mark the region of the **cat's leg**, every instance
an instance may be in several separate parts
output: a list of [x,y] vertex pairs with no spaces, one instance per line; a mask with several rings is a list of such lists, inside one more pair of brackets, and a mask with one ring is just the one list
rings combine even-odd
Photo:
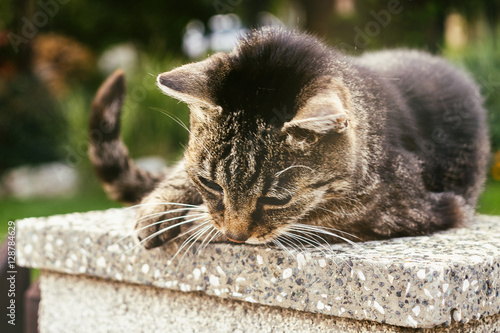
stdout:
[[[174,170],[167,175],[151,193],[144,197],[137,211],[135,229],[137,237],[144,247],[148,249],[160,246],[166,242],[179,235],[182,225],[174,226],[191,218],[193,223],[207,221],[206,210],[201,205],[203,201],[200,195],[189,179],[183,163],[179,163]],[[189,214],[192,217],[184,217]]]
[[[450,228],[461,227],[465,226],[473,217],[474,209],[468,205],[463,197],[452,192],[434,193],[429,192],[420,194],[413,193],[413,196],[406,196],[407,200],[383,200],[386,203],[371,211],[369,215],[365,216],[362,220],[364,224],[370,226],[369,230],[361,230],[360,235],[363,239],[377,238],[387,238],[413,236],[427,235],[437,231],[446,230]],[[369,234],[370,230],[374,234]]]
[[382,238],[425,235],[438,231],[466,225],[472,217],[474,210],[461,193],[449,190],[445,191],[434,191],[430,190],[426,181],[428,171],[420,160],[412,154],[405,152],[399,152],[394,157],[389,159],[392,163],[387,163],[383,171],[382,183],[376,192],[378,194],[374,204],[367,215],[363,217],[376,235]]

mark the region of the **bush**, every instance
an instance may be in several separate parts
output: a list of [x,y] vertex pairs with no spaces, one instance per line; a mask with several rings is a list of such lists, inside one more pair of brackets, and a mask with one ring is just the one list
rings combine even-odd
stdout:
[[[187,142],[188,132],[166,114],[176,117],[189,126],[189,114],[187,106],[173,99],[162,94],[156,86],[156,75],[180,65],[181,61],[171,56],[154,57],[141,54],[139,58],[140,63],[135,70],[129,71],[126,75],[126,81],[127,89],[125,103],[122,112],[122,118],[121,135],[133,158],[150,155],[159,155],[171,162],[177,159],[182,151],[182,145]],[[82,168],[89,168],[87,157],[88,133],[87,135],[90,105],[97,89],[89,89],[82,86],[71,91],[61,102],[61,109],[67,121],[69,134],[68,143],[64,146],[64,150],[72,162],[78,164],[82,162]],[[103,82],[105,77],[101,77]]]
[[0,103],[2,107],[0,113],[0,174],[10,168],[25,164],[36,164],[56,160],[61,157],[61,147],[66,138],[66,124],[57,104],[45,87],[36,77],[26,74],[21,74],[4,81],[0,79]]
[[500,45],[491,37],[477,42],[472,43],[460,52],[452,53],[448,52],[448,56],[466,69],[474,78],[476,82],[480,85],[482,94],[485,100],[484,104],[488,112],[488,122],[490,130],[490,135],[493,151],[500,151],[500,74],[498,70],[500,67]]

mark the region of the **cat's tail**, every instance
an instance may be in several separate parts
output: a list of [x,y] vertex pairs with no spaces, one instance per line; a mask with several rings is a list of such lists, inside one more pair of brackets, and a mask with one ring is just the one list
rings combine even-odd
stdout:
[[130,158],[128,151],[120,136],[120,115],[125,96],[125,79],[123,71],[117,70],[105,80],[99,89],[92,103],[89,127],[89,156],[95,170],[109,197],[115,200],[130,204],[138,203],[143,197],[154,189],[163,176],[159,174],[154,174],[138,168]]

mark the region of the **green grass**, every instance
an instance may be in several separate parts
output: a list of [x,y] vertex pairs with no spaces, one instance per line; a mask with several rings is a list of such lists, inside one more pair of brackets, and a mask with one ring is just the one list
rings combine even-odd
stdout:
[[101,192],[93,193],[89,191],[70,198],[36,199],[23,200],[15,199],[4,199],[0,200],[0,240],[7,232],[7,222],[29,217],[38,217],[77,212],[84,212],[94,210],[101,210],[113,207],[120,207],[120,205],[106,198],[105,194]]
[[479,200],[478,204],[477,211],[482,214],[495,215],[500,215],[500,181],[489,180],[486,185],[485,189],[482,195]]
[[27,200],[11,199],[2,200],[0,203],[0,220],[15,220],[27,217],[36,217],[45,216],[75,212],[83,212],[93,210],[98,210],[120,206],[117,204],[107,199],[104,194],[85,194],[68,198],[48,199],[31,199]]

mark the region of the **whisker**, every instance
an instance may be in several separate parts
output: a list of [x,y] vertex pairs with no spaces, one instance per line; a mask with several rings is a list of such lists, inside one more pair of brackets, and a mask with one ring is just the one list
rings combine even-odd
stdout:
[[205,225],[212,222],[210,221],[212,220],[206,220],[200,223],[199,223],[188,230],[178,235],[170,240],[168,241],[170,242],[180,238],[195,231],[195,230],[200,228]]
[[296,224],[293,225],[302,226],[304,226],[318,228],[335,232],[339,232],[348,236],[361,240],[361,238],[355,235],[342,230],[329,227],[321,226],[312,226],[312,225],[296,223]]
[[276,188],[279,188],[284,190],[285,191],[292,197],[294,196],[294,193],[289,190],[288,189],[281,186],[276,186]]
[[[138,222],[149,218],[155,216],[170,214],[176,212],[183,212],[187,209],[181,208],[183,209],[178,209],[165,212],[159,212],[150,214],[143,216],[135,221],[136,223]],[[206,213],[201,213],[197,214],[189,215],[189,217],[199,216],[206,215]],[[183,216],[179,216],[172,218],[173,220],[186,217],[186,215],[181,215]],[[170,220],[169,218],[168,220],[164,220],[165,222]]]
[[188,127],[181,119],[176,116],[172,115],[166,111],[160,109],[155,107],[152,107],[153,110],[160,112],[167,116],[173,120],[187,131],[191,137],[198,141],[207,152],[210,156],[210,152],[209,151],[203,143],[203,142],[194,136]]
[[[345,241],[352,246],[358,250],[364,253],[368,252],[361,246],[357,243],[345,238],[330,232],[326,230],[321,229],[325,227],[314,226],[301,224],[295,224],[302,227],[306,226],[305,227],[309,230],[313,232],[317,232],[339,238]],[[373,264],[369,264],[369,266],[372,266],[373,271],[378,271],[379,276],[385,276],[381,269]],[[352,266],[350,264],[346,263],[348,266]],[[384,266],[387,270],[387,266],[384,265]],[[344,261],[345,263],[345,260],[341,260]]]
[[[324,244],[319,243],[316,239],[312,237],[316,237],[320,239],[321,241],[326,242],[326,240],[320,236],[317,235],[313,233],[305,231],[301,231],[295,230],[295,232],[299,232],[303,234],[304,236],[297,235],[292,233],[293,236],[298,238],[299,240],[303,240],[316,248],[320,247],[328,251],[326,252],[322,251],[324,250],[319,250],[322,254],[326,256],[329,255],[333,255],[340,259],[343,263],[350,267],[353,267],[349,263],[338,255],[333,249],[330,244],[328,247]],[[312,238],[308,238],[305,236],[308,236]],[[334,262],[337,267],[338,265]]]
[[192,208],[194,209],[207,210],[204,208],[200,206],[202,205],[195,205],[182,203],[168,202],[153,202],[149,203],[142,203],[130,206],[122,209],[124,211],[133,209],[138,208],[143,206],[162,205],[175,205],[179,206]]
[[[313,246],[315,249],[319,249],[320,252],[325,255],[331,251],[331,248],[328,248],[323,244],[312,238],[308,238],[304,236],[301,235],[288,232],[283,233],[288,237],[292,239],[296,239],[300,241],[302,241],[308,244]],[[329,250],[327,253],[320,249],[323,248]],[[306,236],[306,233],[302,234]],[[308,235],[312,237],[312,234]]]
[[[314,247],[314,249],[321,248],[327,248],[327,246],[314,238],[313,238],[315,235],[306,231],[304,232],[296,230],[293,230],[293,232],[284,232],[283,234],[287,236],[288,238],[293,239],[301,240]],[[324,241],[325,240],[320,237],[318,237],[319,239]],[[306,236],[311,236],[311,238],[307,238]]]
[[309,169],[309,170],[314,172],[315,170],[307,166],[303,165],[293,165],[288,167],[283,170],[280,171],[275,174],[275,177],[279,177],[285,172],[293,168],[300,168],[298,167]]
[[301,230],[306,229],[310,231],[316,232],[334,237],[343,240],[353,246],[359,249],[363,248],[356,243],[346,238],[331,232],[327,230],[322,229],[322,227],[318,226],[314,226],[310,225],[302,224],[297,223],[290,226],[291,231],[292,230],[296,230],[300,231]]
[[[198,217],[198,218],[191,219],[177,223],[166,228],[161,229],[155,232],[142,240],[137,244],[131,248],[123,252],[124,253],[131,251],[142,244],[143,243],[152,238],[161,234],[162,233],[166,232],[166,231],[184,224],[195,221],[201,219],[202,219],[202,217]],[[164,222],[163,220],[162,223]]]
[[214,228],[213,225],[209,225],[201,229],[187,239],[186,239],[178,250],[174,255],[171,260],[172,261],[180,252],[187,244],[191,243],[187,249],[184,252],[181,258],[178,262],[177,265],[178,268],[188,252],[194,245],[205,233]]
[[174,115],[173,115],[166,111],[156,107],[151,107],[150,109],[154,110],[159,112],[173,120],[183,128],[189,132],[190,135],[191,133],[187,125],[178,117]]
[[[186,216],[181,216],[173,218],[158,221],[147,225],[138,229],[135,229],[128,233],[113,244],[113,245],[117,244],[127,238],[132,236],[139,231],[146,229],[154,225],[155,225],[171,221],[173,220],[186,218]],[[196,216],[200,216],[199,217],[195,219],[183,221],[180,222],[168,227],[168,229],[170,229],[196,220],[201,219],[207,214],[204,213],[202,214],[190,215],[190,217]],[[160,229],[163,230],[165,229]]]
[[[210,231],[205,237],[196,251],[195,255],[199,255],[203,249],[205,249],[210,242],[212,241],[219,231],[217,228],[213,227]],[[214,235],[211,238],[210,235],[215,231]],[[210,238],[207,243],[208,236]]]
[[205,237],[198,248],[195,253],[196,257],[198,255],[201,249],[204,245],[207,240],[213,232],[215,229],[216,231],[215,227],[214,227],[210,229],[210,231]]
[[[171,261],[173,261],[178,254],[194,239],[198,239],[197,238],[208,230],[209,230],[211,226],[204,226],[204,227],[198,230],[187,238],[181,245],[174,255],[172,256]],[[192,246],[188,247],[191,248],[191,247]]]
[[[168,227],[164,229],[169,229],[194,221],[201,219],[206,218],[206,213],[201,213],[203,214],[198,214],[190,215],[188,220],[182,221]],[[163,220],[162,220],[152,223],[140,228],[134,230],[134,232],[140,231],[148,228],[154,225],[162,224],[171,221],[180,219],[184,219],[187,217],[185,216],[179,216],[177,217],[171,218]]]
[[201,252],[205,250],[206,248],[214,238],[221,234],[222,233],[218,230],[216,230],[216,232],[214,234],[205,245],[200,252],[201,255]]
[[[277,238],[285,245],[292,248],[292,250],[299,252],[297,253],[302,253],[307,251],[307,249],[303,244],[299,242],[299,243],[294,242],[294,241],[285,235],[281,235]],[[300,245],[303,248],[299,248]]]
[[[322,229],[323,227],[309,225],[301,224],[295,224],[291,226],[288,229],[296,232],[307,233],[318,233],[322,234],[327,235],[341,239],[345,241],[349,244],[357,249],[362,252],[366,252],[364,248],[358,244],[348,239],[328,231]],[[380,274],[384,275],[377,267],[373,267],[374,270],[378,270]],[[346,260],[340,259],[349,266],[352,266],[345,261]],[[332,248],[332,253],[336,255]],[[319,237],[317,234],[315,237]]]
[[292,257],[295,257],[292,252],[277,239],[273,239],[272,242],[288,254]]
[[289,248],[284,245],[282,241],[284,240],[282,238],[279,242],[281,243],[283,249],[285,249],[287,254],[293,258],[296,258],[297,257]]

